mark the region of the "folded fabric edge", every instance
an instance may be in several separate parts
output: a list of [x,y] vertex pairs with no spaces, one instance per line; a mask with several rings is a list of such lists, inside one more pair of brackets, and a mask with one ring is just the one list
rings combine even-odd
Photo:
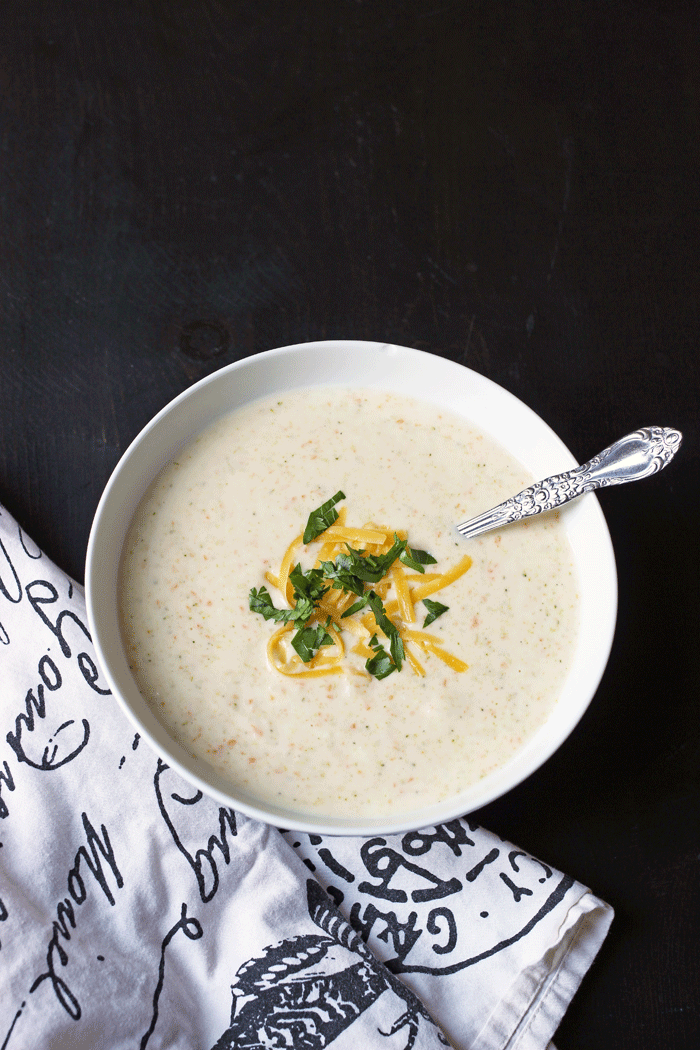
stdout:
[[524,970],[492,1013],[470,1050],[556,1050],[551,1040],[581,982],[601,947],[614,917],[614,909],[585,889],[582,896],[568,911],[565,920],[559,928],[559,937],[544,953],[542,957]]

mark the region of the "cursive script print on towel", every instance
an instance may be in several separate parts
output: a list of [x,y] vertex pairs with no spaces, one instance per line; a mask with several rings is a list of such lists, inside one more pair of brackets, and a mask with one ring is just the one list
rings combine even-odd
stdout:
[[85,878],[90,874],[112,907],[116,903],[108,875],[110,871],[116,888],[121,889],[125,883],[118,867],[107,829],[102,825],[99,835],[84,812],[82,818],[87,844],[79,847],[66,880],[68,895],[58,902],[46,954],[46,969],[35,978],[29,990],[33,995],[47,980],[60,1004],[73,1020],[80,1020],[82,1013],[80,1002],[67,983],[66,976],[59,973],[58,966],[63,970],[69,965],[69,954],[65,944],[71,940],[71,931],[76,929],[76,912],[73,905],[82,906],[89,897]]
[[[162,759],[158,758],[153,783],[159,813],[176,847],[194,874],[200,901],[205,905],[214,899],[221,885],[220,865],[229,866],[232,858],[230,839],[237,837],[236,815],[229,807],[217,806],[200,791],[185,784]],[[204,935],[204,927],[199,919],[189,914],[187,901],[180,904],[180,916],[162,940],[157,979],[152,998],[152,1010],[150,1022],[140,1041],[139,1050],[145,1050],[156,1028],[160,1012],[160,1002],[166,976],[166,952],[175,936],[181,932],[188,941],[199,941]],[[214,809],[217,809],[215,830],[207,829],[206,845],[193,846],[188,843],[196,826],[201,827]]]
[[[90,723],[82,703],[76,705],[74,696],[67,697],[63,688],[68,663],[74,662],[84,682],[95,695],[108,696],[110,691],[100,683],[100,675],[92,654],[91,638],[82,610],[76,611],[73,581],[60,575],[49,562],[46,574],[37,576],[34,563],[41,559],[41,553],[32,552],[20,529],[16,547],[0,539],[0,606],[6,603],[0,627],[0,643],[9,650],[8,658],[19,659],[15,649],[23,645],[27,634],[27,623],[31,624],[31,636],[41,655],[24,660],[25,667],[34,669],[21,694],[16,699],[15,710],[4,732],[4,739],[9,748],[8,756],[0,756],[0,819],[7,819],[11,810],[10,795],[16,787],[13,763],[24,765],[41,772],[50,773],[75,760],[88,745],[90,738]],[[77,713],[76,717],[66,717],[67,701]],[[24,570],[31,567],[33,577],[24,583]],[[19,614],[22,619],[22,628],[14,629]]]
[[158,758],[154,784],[159,811],[178,849],[194,872],[201,900],[204,904],[212,899],[218,890],[220,881],[219,864],[229,865],[231,858],[229,838],[237,835],[236,814],[231,808],[218,806],[217,831],[209,834],[206,846],[198,846],[193,853],[187,849],[178,830],[182,815],[188,816],[191,808],[201,803],[204,798],[202,791],[186,786],[180,778],[170,774],[171,778],[176,780],[176,790],[167,790],[168,765]]

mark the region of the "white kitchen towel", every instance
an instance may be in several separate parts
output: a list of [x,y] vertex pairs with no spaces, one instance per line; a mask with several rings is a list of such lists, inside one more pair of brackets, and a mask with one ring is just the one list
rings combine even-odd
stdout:
[[91,645],[82,590],[49,561],[4,509],[0,510],[0,1050],[91,1048],[95,1050],[250,1050],[254,1048],[419,1050],[449,1045],[460,1050],[544,1050],[606,934],[613,912],[584,886],[464,819],[402,835],[366,838],[314,836],[275,829],[227,809],[189,786],[141,741],[107,689]]

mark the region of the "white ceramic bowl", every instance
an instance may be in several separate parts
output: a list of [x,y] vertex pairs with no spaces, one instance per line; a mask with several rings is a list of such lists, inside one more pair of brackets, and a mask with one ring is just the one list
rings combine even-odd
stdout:
[[597,499],[589,494],[567,506],[562,513],[580,577],[581,627],[572,666],[552,715],[529,742],[500,769],[461,793],[437,804],[398,816],[356,819],[315,816],[268,804],[236,790],[227,780],[188,754],[165,730],[139,692],[127,664],[120,631],[117,594],[119,565],[124,539],[137,506],[152,480],[200,431],[218,417],[254,399],[294,388],[338,384],[378,388],[421,398],[464,417],[495,438],[537,479],[574,467],[577,462],[556,435],[531,409],[493,382],[464,367],[428,353],[387,344],[335,340],[286,347],[262,353],[227,366],[192,386],[160,411],[133,441],[113,472],[97,509],[87,550],[86,591],[88,617],[98,659],[117,701],[143,738],[188,781],[223,804],[271,824],[318,833],[366,835],[397,832],[440,823],[472,811],[501,796],[537,769],[566,739],[591,701],[606,665],[613,639],[617,604],[617,578],[610,537]]

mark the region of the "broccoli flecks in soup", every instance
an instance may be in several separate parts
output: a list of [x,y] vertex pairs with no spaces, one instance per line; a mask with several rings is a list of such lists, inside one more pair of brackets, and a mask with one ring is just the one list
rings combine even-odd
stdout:
[[[126,653],[139,688],[168,732],[186,749],[254,799],[303,813],[356,818],[403,813],[449,798],[503,766],[549,717],[571,663],[578,625],[578,586],[568,541],[556,515],[545,515],[466,542],[455,533],[454,524],[504,500],[533,481],[511,455],[461,418],[420,401],[374,390],[311,388],[261,400],[235,411],[206,430],[161,473],[140,505],[125,543],[120,584],[121,616]],[[250,606],[252,588],[258,596],[279,573],[280,562],[312,514],[340,490],[343,494],[349,523],[407,537],[407,549],[435,558],[422,573],[401,562],[409,593],[419,586],[411,577],[437,575],[469,556],[472,564],[429,604],[414,601],[415,626],[392,614],[400,599],[387,589],[378,605],[406,630],[425,631],[426,613],[435,613],[427,629],[434,649],[407,644],[418,668],[405,658],[400,672],[379,676],[365,672],[370,655],[349,645],[341,673],[313,676],[282,674],[269,654],[273,625]],[[293,549],[302,574],[312,568],[324,535]],[[391,657],[391,640],[381,632],[364,641],[371,653]],[[273,589],[276,608],[290,608],[286,597]],[[437,649],[455,658],[453,667],[435,653]]]

